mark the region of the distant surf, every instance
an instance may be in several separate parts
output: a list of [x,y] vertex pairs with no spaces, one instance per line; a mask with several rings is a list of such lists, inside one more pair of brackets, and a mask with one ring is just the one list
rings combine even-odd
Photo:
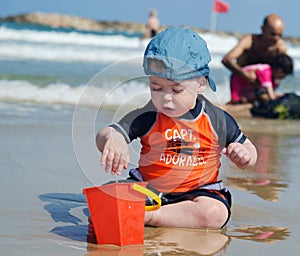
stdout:
[[[81,98],[80,103],[89,106],[99,106],[99,99],[106,99],[106,107],[123,104],[125,98],[131,98],[138,93],[148,95],[147,80],[138,78],[143,75],[142,68],[142,58],[144,50],[149,40],[140,41],[140,33],[117,32],[113,31],[92,32],[27,24],[8,22],[0,22],[0,100],[19,103],[58,104],[76,105],[85,89],[88,85],[93,92],[84,99]],[[229,98],[229,72],[221,63],[221,59],[226,52],[237,43],[237,38],[232,36],[222,37],[208,32],[200,35],[206,40],[212,55],[212,60],[210,64],[212,75],[218,87],[217,94],[220,102],[226,102]],[[289,51],[295,62],[295,76],[284,81],[280,89],[284,91],[298,91],[300,64],[300,46],[289,45]],[[96,75],[99,76],[98,81],[91,85],[91,81]],[[109,100],[111,96],[106,96],[107,92],[113,95],[113,100]],[[121,88],[112,90],[121,85],[127,85]]]

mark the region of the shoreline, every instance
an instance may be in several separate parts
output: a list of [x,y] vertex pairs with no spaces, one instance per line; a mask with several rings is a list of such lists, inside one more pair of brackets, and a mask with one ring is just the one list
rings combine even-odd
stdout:
[[[146,30],[145,24],[136,22],[116,21],[107,21],[84,18],[77,16],[56,13],[35,12],[31,13],[28,13],[4,17],[0,17],[0,22],[6,22],[25,23],[46,26],[57,28],[68,28],[87,31],[104,31],[108,30],[119,31],[125,31],[133,33],[139,33],[144,34]],[[218,31],[213,33],[220,36],[232,36],[237,38],[241,38],[244,34],[237,32],[226,32]],[[294,37],[286,36],[282,38],[289,43],[296,45],[300,45],[300,38]],[[197,27],[189,27],[199,33],[206,33],[210,32],[210,30]],[[161,31],[167,28],[169,26],[162,26],[160,30]]]
[[[101,184],[112,179],[111,174],[106,174],[99,164],[99,155],[94,143],[94,134],[90,124],[95,112],[85,108],[79,112],[78,129],[75,135],[78,147],[82,151],[74,150],[72,131],[73,113],[55,109],[50,112],[40,112],[40,115],[33,111],[22,117],[15,116],[13,122],[4,123],[1,135],[2,147],[0,161],[3,171],[1,191],[5,195],[4,202],[6,207],[1,211],[3,244],[2,251],[7,255],[49,255],[58,254],[77,256],[114,255],[127,253],[131,255],[178,254],[198,255],[202,254],[211,255],[223,250],[225,255],[240,255],[240,250],[247,256],[258,250],[264,255],[284,255],[283,249],[288,247],[293,255],[298,251],[299,225],[297,221],[300,204],[293,203],[293,197],[298,185],[299,173],[297,169],[297,158],[292,156],[296,154],[299,136],[284,134],[291,131],[288,123],[268,122],[254,119],[242,120],[242,129],[259,146],[260,164],[253,170],[236,170],[224,156],[222,163],[222,178],[234,196],[231,219],[225,229],[216,231],[183,229],[145,228],[145,242],[140,251],[130,251],[135,247],[123,247],[121,251],[114,246],[98,246],[94,251],[86,241],[86,234],[88,229],[87,206],[82,199],[82,189]],[[107,124],[111,118],[112,113],[107,112],[97,120],[102,126]],[[131,163],[135,166],[133,153]],[[123,177],[128,176],[125,171]],[[299,133],[297,126],[295,132]]]

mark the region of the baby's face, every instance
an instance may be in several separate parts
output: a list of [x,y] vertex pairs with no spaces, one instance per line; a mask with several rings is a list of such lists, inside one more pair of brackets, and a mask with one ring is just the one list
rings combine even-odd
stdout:
[[206,86],[206,81],[204,77],[199,79],[182,81],[183,82],[177,82],[173,81],[163,78],[152,76],[150,76],[149,80],[149,84],[151,92],[152,101],[157,110],[170,117],[180,117],[194,107],[196,103],[197,95],[203,92]]
[[279,80],[281,80],[285,78],[286,76],[286,75],[281,68],[276,68],[272,70],[273,78],[273,79],[281,81]]

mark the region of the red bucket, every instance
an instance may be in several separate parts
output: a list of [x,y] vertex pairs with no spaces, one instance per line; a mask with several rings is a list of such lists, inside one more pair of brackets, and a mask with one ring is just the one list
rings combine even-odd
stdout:
[[[133,189],[133,183],[113,183],[96,187],[86,188],[83,191],[87,199],[88,208],[90,213],[97,239],[97,244],[113,244],[121,246],[127,245],[140,244],[144,244],[144,226],[145,204],[145,195]],[[143,182],[139,182],[138,184],[145,188],[147,183]]]

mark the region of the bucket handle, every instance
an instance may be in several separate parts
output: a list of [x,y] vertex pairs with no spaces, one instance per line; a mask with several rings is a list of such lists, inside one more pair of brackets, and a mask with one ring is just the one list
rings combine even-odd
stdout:
[[152,191],[142,186],[135,183],[132,186],[133,189],[149,197],[154,200],[157,204],[156,205],[146,206],[145,205],[145,210],[147,211],[151,211],[159,209],[161,206],[161,198],[156,194]]

